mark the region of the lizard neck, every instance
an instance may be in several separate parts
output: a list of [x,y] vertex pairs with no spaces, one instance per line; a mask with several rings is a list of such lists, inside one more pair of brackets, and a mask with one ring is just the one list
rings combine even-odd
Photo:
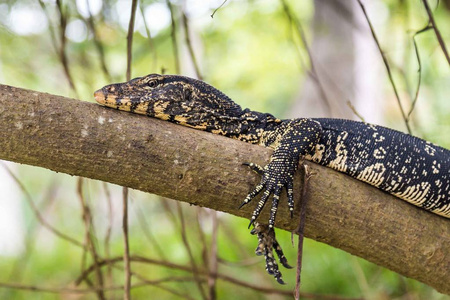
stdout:
[[[269,131],[273,131],[282,121],[267,113],[262,113],[248,109],[243,109],[222,92],[200,81],[195,81],[190,90],[192,91],[189,96],[193,108],[185,119],[181,118],[184,122],[176,122],[183,125],[210,132],[246,142],[256,144],[262,144],[263,135]],[[207,89],[209,93],[203,91]]]
[[260,144],[264,145],[264,137],[267,133],[275,130],[282,122],[282,121],[267,113],[262,113],[248,109],[244,109],[236,116],[223,115],[213,120],[207,125],[206,130],[210,132],[253,144]]

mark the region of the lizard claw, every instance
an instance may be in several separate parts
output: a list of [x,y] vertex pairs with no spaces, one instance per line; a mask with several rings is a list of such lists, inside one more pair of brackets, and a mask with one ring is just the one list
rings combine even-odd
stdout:
[[258,256],[264,255],[266,263],[266,271],[276,279],[279,284],[285,284],[282,278],[282,274],[279,270],[278,265],[275,258],[273,254],[274,248],[277,255],[282,265],[287,268],[292,268],[288,263],[286,258],[284,255],[282,250],[275,237],[275,233],[273,229],[269,225],[265,225],[255,222],[253,228],[250,233],[258,236],[258,245],[254,252]]
[[264,173],[264,168],[256,164],[247,162],[243,162],[245,163],[242,163],[242,165],[248,166],[250,169],[254,171],[260,175],[263,175]]

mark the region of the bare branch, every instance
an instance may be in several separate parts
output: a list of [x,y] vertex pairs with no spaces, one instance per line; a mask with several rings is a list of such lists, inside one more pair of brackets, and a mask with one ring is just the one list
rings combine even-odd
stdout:
[[308,165],[303,165],[303,172],[304,174],[303,179],[303,183],[300,212],[299,224],[295,231],[298,235],[297,265],[296,281],[295,294],[295,299],[298,300],[300,299],[301,273],[303,253],[303,249],[304,231],[306,216],[306,207],[309,196],[308,192],[309,180],[313,175],[310,171]]
[[51,232],[57,236],[79,247],[85,247],[82,243],[67,235],[61,232],[48,223],[41,214],[39,210],[35,204],[30,194],[23,184],[11,170],[3,163],[1,163],[3,166],[14,180],[22,191],[27,201],[35,216],[38,220],[40,224],[46,228]]
[[[216,277],[219,279],[242,287],[251,289],[260,292],[268,294],[275,294],[288,296],[292,296],[292,292],[288,290],[283,290],[279,289],[269,288],[251,283],[244,282],[237,279],[233,277],[223,274],[213,274],[210,272],[200,270],[201,275],[212,276]],[[190,267],[170,262],[164,261],[138,256],[131,256],[130,258],[132,262],[140,263],[153,264],[170,268],[190,272],[194,272]],[[360,298],[344,298],[336,296],[322,295],[313,294],[309,293],[301,293],[301,297],[310,299],[347,300],[356,300]],[[90,266],[75,282],[81,282],[87,275],[93,271],[94,267]],[[103,264],[111,264],[119,262],[121,259],[120,257],[116,257],[106,261],[100,263]]]
[[123,258],[125,275],[124,286],[124,300],[129,300],[131,299],[130,295],[131,279],[130,258],[129,251],[128,225],[128,188],[123,187],[123,215],[122,226],[124,238],[124,253]]
[[147,21],[145,17],[143,1],[139,1],[139,7],[143,20],[144,25],[149,43],[150,51],[151,51],[153,55],[152,68],[150,69],[154,70],[156,69],[157,63],[157,53],[154,43]]
[[213,18],[215,14],[228,0],[224,0],[222,4],[214,10],[212,14],[211,13],[211,18]]
[[180,222],[180,230],[183,243],[188,254],[189,259],[190,263],[193,273],[194,278],[201,295],[203,299],[207,299],[206,294],[203,288],[202,283],[198,274],[198,269],[194,259],[193,254],[186,235],[186,226],[185,224],[183,212],[180,203],[177,203],[177,207],[178,215]]
[[58,52],[58,56],[63,67],[64,73],[74,94],[78,97],[78,93],[74,82],[70,72],[69,64],[67,55],[66,51],[66,47],[67,39],[65,33],[67,25],[68,15],[67,17],[68,11],[64,12],[62,0],[56,0],[56,2],[60,18],[60,35],[59,33],[60,41],[60,47]]
[[445,43],[441,35],[436,23],[429,5],[427,0],[422,0],[426,10],[429,17],[430,22],[438,40],[440,46],[445,56],[447,61],[449,64],[450,66],[450,58],[449,54],[445,45]]
[[171,35],[172,43],[173,53],[175,64],[175,68],[176,74],[180,74],[180,64],[178,52],[178,46],[176,34],[176,30],[175,13],[173,6],[170,1],[171,0],[166,0],[166,3],[170,11],[171,15]]
[[101,67],[106,79],[109,81],[107,82],[112,82],[112,78],[109,72],[106,64],[105,53],[103,46],[98,36],[93,16],[90,7],[90,0],[85,0],[86,2],[86,8],[88,12],[88,16],[87,18],[83,18],[92,33],[93,39],[94,44],[99,56],[100,62]]
[[135,19],[137,4],[137,0],[132,0],[131,13],[128,30],[127,39],[127,65],[126,78],[128,82],[131,78],[131,71],[132,51],[132,47],[134,28]]
[[190,38],[189,29],[189,23],[185,13],[183,11],[182,14],[182,19],[184,31],[185,40],[186,44],[187,45],[191,60],[193,64],[196,75],[197,78],[201,80],[203,79],[198,64],[193,48]]
[[392,74],[388,60],[383,50],[382,49],[370,20],[368,16],[364,6],[361,0],[357,0],[363,12],[371,31],[373,37],[385,65],[391,85],[392,85],[397,102],[403,119],[405,123],[408,133],[412,133],[409,123],[408,118],[406,114],[400,99]]
[[85,229],[86,251],[90,252],[94,263],[95,269],[95,273],[99,289],[97,293],[98,298],[102,300],[106,299],[104,293],[102,289],[104,286],[103,279],[103,275],[101,270],[98,266],[99,257],[97,251],[95,244],[94,237],[94,230],[92,222],[91,210],[86,201],[83,194],[83,178],[79,176],[77,183],[77,192],[81,205],[83,214],[82,217],[85,225]]
[[290,22],[294,27],[308,55],[311,70],[307,72],[316,84],[321,97],[320,101],[321,100],[324,104],[327,111],[328,115],[332,115],[331,107],[330,102],[320,79],[317,72],[313,58],[312,53],[310,50],[303,28],[299,20],[295,16],[289,7],[285,0],[281,0],[285,14],[286,14]]

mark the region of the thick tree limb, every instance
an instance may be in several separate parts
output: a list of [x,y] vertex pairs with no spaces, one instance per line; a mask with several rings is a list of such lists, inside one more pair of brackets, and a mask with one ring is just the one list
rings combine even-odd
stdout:
[[[246,218],[250,217],[254,204],[250,204],[238,211],[237,207],[260,178],[243,166],[241,162],[267,163],[271,150],[219,136],[132,114],[104,108],[94,104],[42,93],[0,85],[0,159],[47,168],[59,172],[101,180],[210,208]],[[420,209],[356,180],[327,168],[308,163],[315,174],[309,182],[309,198],[305,231],[307,237],[323,242],[425,283],[444,293],[450,293],[450,221]],[[298,223],[298,200],[301,179],[297,175],[295,220],[291,220],[283,198],[277,218],[277,227],[287,230],[294,230]],[[267,208],[260,219],[268,218]]]

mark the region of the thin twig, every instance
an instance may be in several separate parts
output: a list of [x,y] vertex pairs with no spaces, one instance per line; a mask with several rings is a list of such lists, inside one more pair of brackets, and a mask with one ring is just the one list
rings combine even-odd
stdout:
[[129,246],[128,231],[128,188],[123,187],[123,217],[122,224],[124,240],[124,253],[123,257],[124,267],[125,278],[124,285],[124,300],[130,300],[131,275],[130,264]]
[[231,261],[227,259],[221,258],[223,257],[218,257],[218,261],[219,263],[227,266],[236,267],[244,267],[253,266],[259,264],[260,264],[261,260],[260,257],[254,257],[244,260],[240,260],[237,262]]
[[413,36],[413,43],[416,56],[418,64],[418,81],[416,90],[414,98],[407,116],[407,120],[410,121],[411,116],[417,102],[419,94],[420,86],[421,86],[422,70],[421,60],[419,50],[417,43],[416,38],[417,35],[431,29],[431,28],[428,24],[426,27],[416,32]]
[[298,235],[297,266],[296,280],[295,295],[296,300],[300,299],[301,274],[303,253],[304,229],[306,217],[306,207],[308,198],[308,194],[307,192],[309,184],[309,181],[312,175],[308,167],[305,163],[303,166],[304,170],[304,175],[302,192],[300,206],[300,214],[299,223],[296,232]]
[[144,25],[145,31],[146,29],[147,38],[149,42],[150,50],[153,54],[152,70],[156,70],[157,62],[157,53],[155,48],[153,39],[151,35],[147,21],[145,17],[143,3],[143,1],[139,1],[139,8],[143,19]]
[[181,225],[180,223],[180,228],[182,240],[188,254],[191,267],[192,267],[193,275],[198,288],[203,299],[207,299],[207,297],[202,285],[200,278],[199,279],[198,269],[195,262],[192,251],[187,238],[184,217],[182,210],[181,204],[177,201],[177,207],[178,215]]
[[292,12],[285,0],[280,0],[283,6],[284,11],[289,20],[290,24],[294,25],[297,33],[300,38],[307,53],[310,65],[310,72],[308,72],[311,78],[316,84],[322,100],[329,116],[332,112],[331,105],[321,81],[318,75],[317,69],[315,68],[315,64],[313,59],[312,54],[307,41],[306,36],[299,20],[295,16]]
[[195,210],[197,215],[196,220],[196,226],[199,238],[200,243],[202,246],[201,254],[204,266],[209,269],[209,265],[208,246],[208,242],[207,244],[205,233],[201,224],[202,215],[201,215],[204,210],[205,212],[204,208],[198,207],[197,206]]
[[180,72],[180,65],[178,53],[178,47],[176,35],[176,24],[175,20],[174,9],[170,1],[171,0],[166,0],[166,2],[170,11],[171,17],[171,35],[173,52],[175,64],[175,69],[177,74],[181,73]]
[[[241,281],[232,276],[225,275],[220,273],[214,274],[210,274],[206,271],[202,270],[199,270],[200,274],[210,276],[216,276],[217,278],[239,286],[263,293],[270,294],[275,294],[288,296],[292,296],[292,291],[288,290],[284,290],[264,287],[260,286],[254,284]],[[166,267],[171,269],[175,269],[184,271],[192,273],[193,271],[191,267],[177,264],[170,262],[166,261],[162,261],[133,255],[134,256],[130,256],[130,260],[134,262],[153,264]],[[301,297],[306,298],[314,299],[345,300],[358,300],[361,298],[347,298],[335,296],[322,295],[318,295],[309,293],[301,293]],[[90,266],[87,270],[76,279],[75,283],[83,281],[85,277],[86,277],[93,271],[94,267]],[[100,262],[101,265],[112,264],[122,261],[122,257],[118,257],[112,258],[108,261],[104,261]]]
[[[136,278],[140,280],[140,281],[161,289],[168,292],[180,297],[182,297],[188,299],[194,299],[185,293],[179,292],[175,290],[161,285],[161,284],[169,282],[181,282],[183,283],[187,281],[193,281],[193,278],[190,276],[171,276],[164,278],[151,280],[138,273],[131,271],[131,275]],[[118,266],[116,266],[110,262],[109,261],[108,265],[112,265],[115,269],[122,270],[122,268]]]
[[88,17],[85,21],[90,29],[91,30],[94,44],[99,56],[101,67],[104,74],[109,83],[113,80],[108,70],[106,63],[105,55],[103,45],[99,39],[95,25],[93,16],[90,8],[90,4],[89,0],[86,0],[86,5],[88,13]]
[[182,19],[184,30],[185,41],[193,64],[196,75],[197,78],[201,80],[203,79],[197,62],[195,55],[190,38],[189,31],[189,27],[188,20],[185,13],[182,10],[181,16],[182,14]]
[[14,180],[21,190],[25,197],[36,218],[37,218],[40,224],[46,228],[51,232],[57,236],[79,247],[83,248],[84,246],[82,243],[61,232],[52,226],[44,219],[39,210],[32,199],[31,195],[22,183],[16,176],[7,166],[7,165],[2,162],[0,162],[2,165]]
[[41,7],[46,17],[47,21],[49,25],[48,27],[50,32],[50,36],[55,53],[59,53],[59,48],[57,43],[56,34],[55,34],[52,22],[52,20],[48,12],[45,4],[43,0],[38,0]]
[[[131,275],[129,255],[129,248],[128,225],[128,188],[123,186],[123,216],[122,225],[124,240],[124,253],[123,257],[125,278],[124,279],[124,300],[131,300],[130,292],[131,280]],[[132,45],[134,29],[135,18],[137,5],[137,0],[133,0],[131,7],[131,14],[128,28],[127,41],[127,62],[126,79],[127,81],[131,80],[131,73],[132,51]]]
[[[210,250],[209,269],[210,273],[217,274],[218,272],[218,265],[217,246],[218,224],[218,217],[216,211],[211,211],[212,220],[212,224],[213,228],[212,227],[211,245]],[[216,276],[208,276],[209,299],[214,300],[217,298],[216,291]]]
[[94,230],[93,229],[92,218],[89,207],[84,197],[83,192],[83,177],[78,177],[77,187],[77,191],[78,197],[80,201],[82,209],[82,216],[85,226],[85,236],[87,251],[90,251],[94,263],[95,269],[95,273],[100,290],[97,291],[98,298],[102,300],[106,299],[104,293],[102,289],[104,286],[103,279],[103,275],[101,269],[98,265],[99,257],[98,257],[93,235]]
[[[36,232],[42,227],[36,226],[35,222],[30,222],[27,229],[24,240],[24,251],[17,256],[9,272],[9,276],[4,276],[10,279],[8,281],[16,280],[16,282],[20,282],[26,273],[26,269],[35,249],[36,239],[35,240]],[[55,196],[57,189],[59,186],[58,177],[54,177],[51,183],[47,187],[47,189],[43,197],[40,205],[39,210],[44,211],[51,207],[51,206],[55,200]],[[4,295],[0,295],[0,299],[8,298]]]
[[365,120],[363,116],[359,113],[353,105],[349,99],[347,102],[346,102],[348,106],[359,119],[363,122],[365,122]]
[[[97,287],[86,289],[64,288],[57,288],[45,287],[30,285],[26,285],[15,283],[8,283],[0,282],[0,288],[16,289],[21,290],[25,290],[35,292],[43,292],[61,294],[84,294],[95,293],[100,290],[104,291],[108,291],[121,290],[125,287],[121,286],[113,286],[101,288]],[[148,286],[148,283],[144,282],[144,283],[135,284],[130,287],[131,289]]]
[[[108,224],[105,236],[104,243],[105,258],[108,259],[110,258],[110,242],[113,223],[113,211],[111,195],[108,186],[106,182],[103,182],[102,186],[105,193],[107,203],[108,213]],[[112,268],[109,264],[107,270],[108,285],[112,285],[113,281],[112,272]]]
[[71,75],[70,72],[67,54],[66,51],[66,44],[67,40],[65,32],[67,25],[68,15],[67,17],[68,12],[64,13],[63,9],[62,0],[56,0],[56,2],[60,18],[60,47],[58,52],[60,61],[63,67],[64,73],[67,79],[72,90],[77,98],[79,98],[78,93]]
[[127,40],[127,64],[126,79],[128,82],[131,78],[131,71],[132,51],[132,47],[134,28],[135,19],[137,4],[137,0],[132,0],[131,13],[128,29]]
[[210,18],[213,18],[216,12],[221,8],[222,8],[222,6],[229,0],[224,0],[224,1],[220,6],[216,8],[210,16],[212,17]]
[[226,222],[220,219],[219,220],[219,225],[224,234],[225,237],[230,240],[229,244],[234,245],[234,248],[238,248],[236,249],[240,251],[239,256],[241,258],[239,263],[231,262],[231,263],[235,264],[239,264],[243,259],[247,260],[251,260],[255,259],[256,261],[260,261],[260,257],[250,256],[249,253],[248,248],[244,245],[243,244],[242,239],[239,239],[237,235],[230,227],[230,226],[229,222]]
[[412,132],[410,126],[399,96],[392,74],[389,63],[385,54],[381,47],[376,34],[363,4],[361,0],[357,0],[361,8],[369,26],[373,37],[379,51],[381,55],[387,71],[389,79],[393,88],[396,99],[399,107],[408,132],[410,135]]
[[137,219],[144,235],[147,239],[148,240],[150,245],[152,245],[157,253],[163,260],[167,260],[166,255],[165,255],[163,250],[154,236],[151,231],[150,228],[152,228],[148,221],[151,218],[147,218],[143,212],[141,207],[138,207],[135,202],[133,206],[134,213],[137,217]]
[[439,43],[442,50],[450,66],[450,57],[446,47],[443,39],[437,26],[435,21],[431,10],[427,0],[422,0],[426,10],[429,17],[430,23],[431,23]]

